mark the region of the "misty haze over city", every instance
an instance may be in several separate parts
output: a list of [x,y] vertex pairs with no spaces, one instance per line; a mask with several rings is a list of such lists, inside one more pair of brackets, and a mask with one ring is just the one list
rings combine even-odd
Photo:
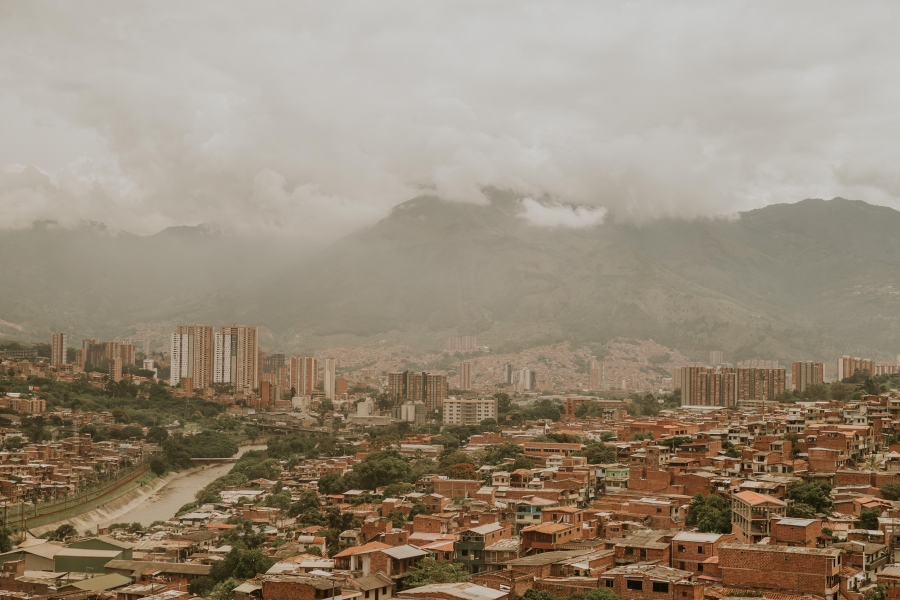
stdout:
[[0,6],[0,594],[7,600],[900,600],[900,4],[825,1],[383,2],[152,2],[11,0]]

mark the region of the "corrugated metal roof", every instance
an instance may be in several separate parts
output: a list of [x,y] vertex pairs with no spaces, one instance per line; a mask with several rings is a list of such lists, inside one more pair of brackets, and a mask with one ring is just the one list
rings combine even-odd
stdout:
[[125,586],[132,583],[132,578],[120,574],[115,573],[87,579],[72,584],[71,586],[83,591],[93,591],[108,590]]

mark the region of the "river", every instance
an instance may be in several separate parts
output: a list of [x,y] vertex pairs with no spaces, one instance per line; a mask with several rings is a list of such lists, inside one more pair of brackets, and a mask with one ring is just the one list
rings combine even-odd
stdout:
[[[228,473],[233,466],[233,462],[224,464],[206,467],[199,471],[195,471],[185,477],[177,477],[151,495],[140,504],[127,512],[116,517],[116,522],[138,522],[147,525],[157,520],[168,520],[184,505],[194,501],[195,493],[214,480]],[[266,450],[266,445],[241,447],[238,456],[248,451],[255,450]]]
[[[233,462],[217,465],[204,467],[173,475],[161,486],[147,494],[145,498],[130,501],[126,498],[115,500],[107,506],[96,509],[64,522],[71,522],[80,531],[108,525],[117,522],[139,522],[146,526],[157,520],[165,521],[173,517],[180,507],[194,501],[195,493],[217,478],[228,473],[233,466]],[[238,457],[251,450],[266,450],[266,445],[241,446]],[[56,522],[33,530],[38,533],[56,527]],[[135,490],[129,494],[140,494],[140,490]]]

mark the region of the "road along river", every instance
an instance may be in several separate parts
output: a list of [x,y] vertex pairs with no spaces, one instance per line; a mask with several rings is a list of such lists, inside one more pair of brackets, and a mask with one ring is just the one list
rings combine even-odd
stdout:
[[[195,493],[217,478],[227,474],[233,466],[233,462],[209,466],[198,467],[168,475],[154,480],[148,485],[131,491],[101,507],[69,519],[32,529],[33,533],[39,534],[57,527],[63,523],[70,523],[80,532],[106,526],[118,522],[139,522],[146,526],[150,525],[153,521],[170,519],[184,505],[194,501]],[[241,446],[238,456],[250,450],[266,450],[266,445]]]

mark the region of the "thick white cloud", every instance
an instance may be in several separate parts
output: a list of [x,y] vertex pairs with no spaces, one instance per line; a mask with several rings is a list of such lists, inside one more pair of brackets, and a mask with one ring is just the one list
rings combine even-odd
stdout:
[[524,209],[520,216],[533,225],[544,227],[585,228],[601,224],[606,216],[607,210],[603,207],[569,206],[558,203],[541,203],[531,198],[524,198],[521,202]]
[[639,222],[657,217],[725,214],[774,202],[840,195],[898,207],[897,159],[900,154],[900,75],[896,69],[900,40],[892,29],[900,14],[896,3],[845,4],[816,2],[679,3],[287,2],[283,3],[163,2],[139,5],[115,2],[50,3],[21,1],[0,8],[0,227],[20,227],[35,219],[96,220],[133,231],[152,232],[168,225],[210,222],[248,233],[283,233],[327,241],[381,217],[394,205],[424,191],[459,201],[482,202],[485,185],[515,190],[525,197],[551,197],[558,215],[600,215],[561,207],[581,205],[608,207],[610,218]]

